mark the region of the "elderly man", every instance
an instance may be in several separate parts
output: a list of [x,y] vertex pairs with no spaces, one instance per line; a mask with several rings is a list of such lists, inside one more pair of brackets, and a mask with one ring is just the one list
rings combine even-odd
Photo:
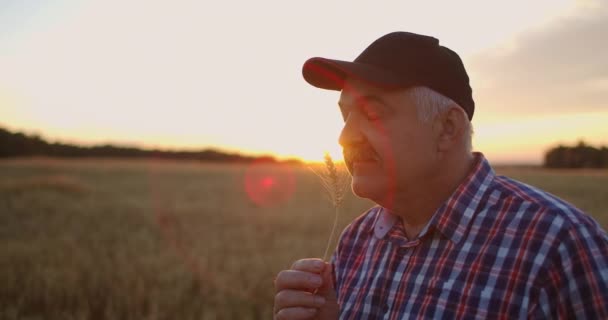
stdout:
[[467,73],[458,55],[431,37],[405,32],[394,32],[375,41],[352,62],[315,58],[308,60],[303,67],[304,79],[316,87],[342,91],[338,103],[345,123],[340,138],[346,163],[352,176],[352,190],[356,195],[373,200],[378,205],[354,220],[343,232],[330,265],[318,259],[296,260],[291,269],[280,272],[276,278],[275,319],[438,319],[473,318],[506,319],[537,318],[543,319],[608,318],[608,236],[592,218],[558,198],[528,185],[497,175],[482,154],[471,152],[471,121],[475,108]]

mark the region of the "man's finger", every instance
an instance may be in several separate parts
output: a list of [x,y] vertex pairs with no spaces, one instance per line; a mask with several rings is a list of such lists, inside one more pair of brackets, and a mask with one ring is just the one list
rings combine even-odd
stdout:
[[275,299],[275,309],[278,310],[285,308],[294,307],[321,307],[326,303],[325,299],[321,296],[311,294],[311,293],[299,290],[291,290],[287,289],[281,291],[276,294]]
[[290,308],[280,309],[275,315],[275,320],[299,320],[310,319],[314,317],[317,312],[316,308],[294,307]]
[[325,264],[323,260],[314,258],[309,258],[311,259],[303,259],[295,261],[292,266],[291,269],[295,270],[304,271],[315,273],[320,273],[323,269],[325,265]]
[[293,270],[282,270],[277,276],[275,280],[275,290],[278,292],[285,289],[296,289],[307,290],[319,288],[323,285],[323,281],[322,277],[318,274],[308,272]]
[[333,292],[334,290],[334,286],[332,270],[332,265],[328,263],[325,263],[325,267],[320,275],[322,277],[323,281],[323,285],[320,287],[318,292],[323,294],[324,296],[326,293]]

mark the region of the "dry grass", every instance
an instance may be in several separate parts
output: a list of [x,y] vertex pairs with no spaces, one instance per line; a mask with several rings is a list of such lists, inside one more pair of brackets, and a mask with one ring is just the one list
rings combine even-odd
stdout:
[[[92,162],[29,161],[0,163],[0,176],[4,188],[0,190],[0,279],[0,319],[271,319],[274,275],[298,258],[319,255],[325,246],[333,211],[327,204],[316,177],[305,169],[295,169],[297,185],[291,200],[272,207],[260,206],[249,200],[243,187],[246,168],[242,166],[189,164],[181,165],[172,162],[102,163],[97,167]],[[344,208],[356,215],[370,204],[350,196],[345,199]],[[63,192],[65,186],[77,184],[84,192]]]
[[17,180],[0,181],[0,192],[11,193],[19,193],[44,190],[73,195],[81,195],[87,192],[87,188],[83,183],[73,176],[61,175],[44,175],[40,176],[35,176]]
[[[295,169],[296,189],[290,200],[271,207],[258,206],[248,199],[243,186],[245,166],[143,161],[60,161],[59,160],[0,161],[0,319],[271,319],[274,275],[298,258],[319,256],[325,246],[334,215],[333,207],[324,200],[326,194],[315,175],[305,169]],[[608,223],[608,175],[560,173],[533,170],[506,172],[561,196],[590,212],[606,227]],[[337,231],[372,204],[353,197],[348,191],[341,206],[342,215]]]

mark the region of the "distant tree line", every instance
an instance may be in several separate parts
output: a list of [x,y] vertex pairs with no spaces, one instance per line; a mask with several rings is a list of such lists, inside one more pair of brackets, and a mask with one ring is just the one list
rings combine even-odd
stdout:
[[608,148],[604,146],[597,148],[588,145],[581,141],[576,146],[570,147],[561,145],[546,152],[544,162],[544,166],[550,168],[608,168]]
[[[194,160],[216,162],[251,162],[255,160],[261,160],[270,162],[274,162],[277,160],[270,156],[256,157],[222,152],[217,150],[209,149],[198,151],[187,151],[149,150],[132,147],[126,147],[110,145],[104,145],[88,147],[59,143],[50,143],[38,136],[34,135],[26,135],[22,133],[14,133],[0,127],[0,158],[36,156],[65,157],[71,158],[80,157],[156,158],[165,159],[188,160]],[[289,160],[288,162],[299,162],[296,160]]]

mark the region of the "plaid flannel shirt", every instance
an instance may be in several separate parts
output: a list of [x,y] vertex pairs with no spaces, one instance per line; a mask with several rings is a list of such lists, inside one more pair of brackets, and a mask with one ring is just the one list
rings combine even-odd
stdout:
[[482,154],[477,153],[474,169],[446,202],[437,211],[416,239],[407,239],[400,219],[381,207],[374,207],[351,223],[344,231],[332,259],[335,285],[341,310],[340,319],[461,319],[466,318],[509,319],[608,319],[608,236],[594,220],[571,205],[545,192],[502,176],[497,176]]

